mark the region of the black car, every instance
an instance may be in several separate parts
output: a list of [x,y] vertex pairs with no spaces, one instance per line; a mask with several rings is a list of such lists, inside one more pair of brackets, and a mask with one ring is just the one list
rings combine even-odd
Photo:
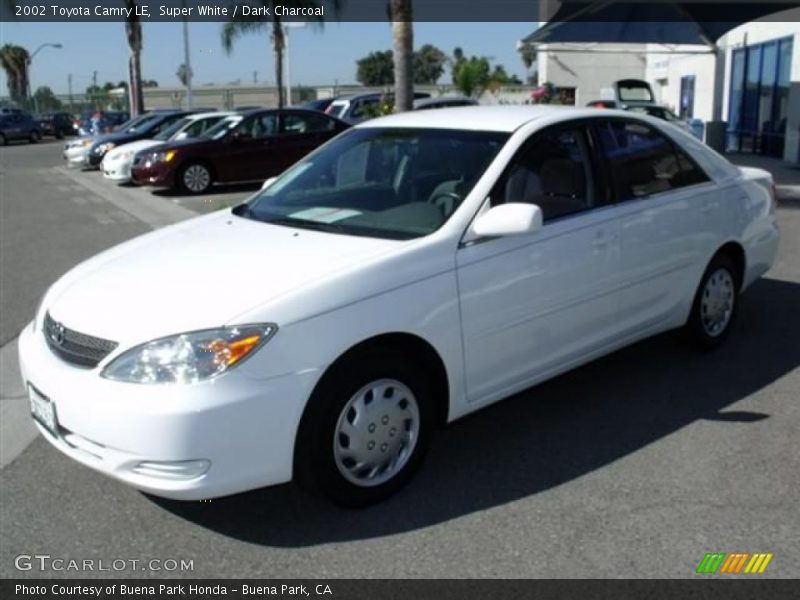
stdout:
[[325,112],[330,104],[338,97],[332,96],[331,97],[312,100],[306,101],[299,105],[299,108],[310,110],[314,110],[322,112]]
[[89,166],[93,168],[98,167],[106,153],[117,146],[144,139],[151,139],[181,118],[196,111],[159,111],[146,114],[143,119],[133,122],[127,126],[122,126],[112,133],[100,135],[95,139],[89,151]]
[[41,133],[38,124],[29,113],[21,112],[8,112],[0,115],[0,145],[5,145],[8,141],[25,139],[33,143],[38,142],[41,138]]
[[38,115],[35,120],[38,122],[39,128],[42,135],[50,135],[60,139],[67,135],[70,135],[74,133],[72,116],[68,113],[64,112],[46,112]]

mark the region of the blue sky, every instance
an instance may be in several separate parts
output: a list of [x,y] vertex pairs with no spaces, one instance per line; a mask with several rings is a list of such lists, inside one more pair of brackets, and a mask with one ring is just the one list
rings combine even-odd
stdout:
[[[0,23],[0,41],[24,46],[30,50],[45,42],[63,43],[63,49],[44,48],[36,57],[32,66],[32,86],[49,85],[57,93],[66,93],[68,73],[73,76],[73,91],[80,92],[91,84],[92,72],[96,69],[98,83],[127,79],[128,52],[123,23],[5,23]],[[391,32],[389,23],[333,23],[321,29],[309,26],[291,30],[291,69],[293,85],[317,85],[355,83],[355,61],[371,51],[391,48]],[[267,34],[252,34],[240,39],[232,54],[227,56],[220,45],[220,23],[190,23],[191,56],[196,85],[211,82],[223,84],[238,80],[248,83],[253,81],[253,72],[257,70],[259,82],[274,81],[274,67]],[[523,78],[525,69],[515,48],[516,41],[534,31],[536,23],[415,23],[415,48],[430,42],[450,54],[455,46],[461,46],[467,55],[484,55],[505,66],[507,71]],[[182,23],[144,23],[143,77],[157,80],[162,87],[179,85],[175,73],[179,64],[183,62]],[[0,71],[0,95],[7,95],[5,76]],[[447,73],[440,81],[449,83],[450,79]]]

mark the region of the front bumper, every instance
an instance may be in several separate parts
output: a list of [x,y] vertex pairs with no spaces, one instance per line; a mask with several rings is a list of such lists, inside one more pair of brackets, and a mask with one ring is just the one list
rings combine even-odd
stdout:
[[132,161],[123,159],[112,161],[105,159],[101,164],[100,168],[103,175],[106,179],[120,183],[131,181],[131,167]]
[[[49,349],[42,334],[29,323],[19,337],[19,356],[23,380],[53,402],[58,423],[57,435],[53,435],[37,422],[40,432],[57,449],[80,463],[151,494],[181,500],[196,500],[226,495],[289,481],[292,476],[294,441],[300,417],[317,374],[310,372],[260,379],[236,370],[204,383],[181,385],[143,385],[110,381],[99,376],[102,365],[92,369],[76,367],[61,360]],[[204,474],[185,479],[168,479],[135,471],[142,462],[169,463],[206,460],[211,465]]]
[[131,180],[140,185],[145,185],[157,187],[165,187],[172,188],[175,184],[175,176],[174,169],[171,165],[162,162],[154,163],[146,161],[133,165],[131,172]]
[[74,147],[72,148],[66,148],[63,153],[63,157],[69,166],[81,167],[82,168],[88,166],[88,160],[89,156],[88,147]]

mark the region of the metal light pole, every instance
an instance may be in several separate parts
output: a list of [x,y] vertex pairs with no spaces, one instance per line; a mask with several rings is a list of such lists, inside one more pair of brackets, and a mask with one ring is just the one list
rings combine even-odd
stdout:
[[290,62],[290,57],[289,32],[290,28],[296,28],[305,27],[306,23],[301,22],[284,23],[285,53],[285,59],[286,63],[285,70],[286,91],[287,101],[287,106],[291,106],[292,102],[291,87]]
[[27,59],[27,76],[28,95],[33,101],[34,113],[38,113],[38,104],[36,98],[32,93],[31,76],[31,65],[33,59],[39,51],[46,47],[62,48],[62,44],[58,43],[44,43],[39,46],[31,53]]
[[184,60],[186,75],[187,101],[187,109],[191,110],[193,105],[192,90],[192,75],[193,75],[190,62],[189,40],[188,27],[188,20],[184,18],[183,23]]

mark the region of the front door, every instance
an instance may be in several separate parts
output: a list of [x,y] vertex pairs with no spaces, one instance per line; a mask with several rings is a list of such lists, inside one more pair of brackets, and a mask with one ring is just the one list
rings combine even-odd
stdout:
[[619,233],[615,207],[607,204],[584,125],[578,124],[554,127],[535,134],[524,144],[493,189],[488,203],[525,202],[539,205],[544,215],[544,227],[533,234],[478,240],[457,250],[457,265],[468,401],[482,403],[491,401],[567,367],[608,343],[614,332],[618,298]]

